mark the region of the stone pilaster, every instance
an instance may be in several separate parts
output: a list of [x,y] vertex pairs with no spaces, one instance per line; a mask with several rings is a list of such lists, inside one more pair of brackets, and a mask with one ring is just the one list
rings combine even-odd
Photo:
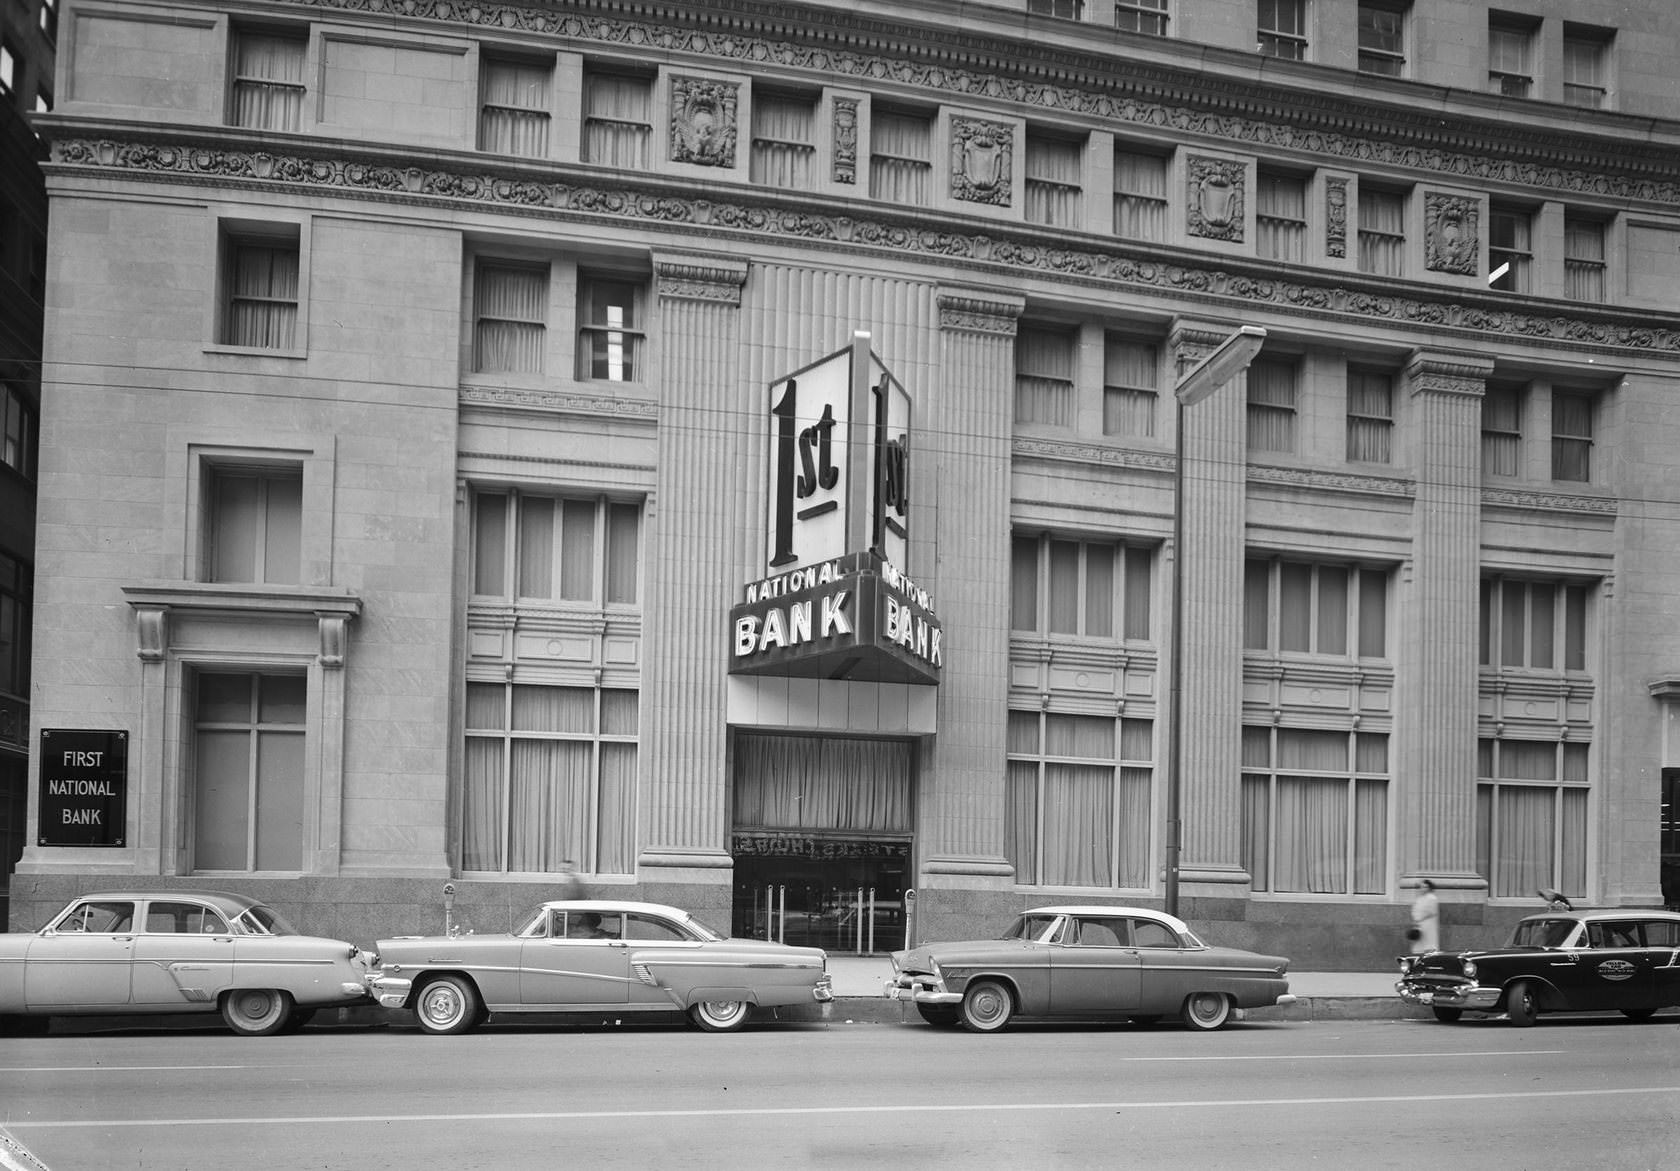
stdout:
[[1398,795],[1400,878],[1429,877],[1442,887],[1481,886],[1475,874],[1476,770],[1480,559],[1481,403],[1493,362],[1474,354],[1419,352],[1413,354],[1406,371],[1412,433],[1416,437],[1414,539],[1410,589],[1396,591],[1401,599],[1397,725],[1399,732],[1391,763]]
[[746,262],[706,255],[655,254],[653,272],[661,322],[660,383],[663,392],[657,448],[656,503],[648,533],[648,634],[642,693],[642,867],[667,868],[664,878],[682,881],[670,868],[702,871],[729,868],[727,813],[729,791],[726,708],[727,615],[735,595],[728,551],[741,528],[757,521],[746,514],[743,494],[718,481],[717,469],[743,467],[756,431],[724,421],[756,419],[761,409],[755,387],[739,375],[739,312]]
[[[1169,549],[1169,557],[1181,558],[1181,598],[1168,597],[1167,622],[1173,605],[1182,605],[1183,662],[1179,682],[1183,715],[1179,770],[1183,833],[1180,860],[1181,894],[1219,895],[1250,880],[1240,864],[1243,572],[1245,553],[1246,471],[1246,369],[1205,399],[1177,413],[1185,428],[1181,508],[1183,549]],[[1179,323],[1168,339],[1181,378],[1238,328],[1233,325]],[[1170,725],[1158,729],[1158,743],[1169,743]],[[1171,720],[1170,698],[1165,696],[1161,711]],[[1161,571],[1170,581],[1171,563],[1163,563]]]
[[924,885],[939,885],[941,874],[1006,878],[1013,872],[1003,854],[1004,776],[1008,668],[1010,511],[1009,496],[1015,332],[1025,302],[1017,295],[989,290],[945,288],[938,295],[942,350],[937,395],[918,416],[918,431],[938,496],[938,605],[947,640],[937,742],[922,749],[919,849]]

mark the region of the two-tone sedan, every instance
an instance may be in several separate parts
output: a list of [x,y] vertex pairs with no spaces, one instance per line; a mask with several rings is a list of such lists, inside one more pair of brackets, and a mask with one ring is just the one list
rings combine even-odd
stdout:
[[1660,1009],[1680,1005],[1680,913],[1626,908],[1589,910],[1556,909],[1520,920],[1505,947],[1461,952],[1438,951],[1400,958],[1401,976],[1395,988],[1405,1003],[1430,1008],[1438,1021],[1458,1022],[1465,1013],[1504,1014],[1513,1027],[1532,1026],[1540,1013],[1614,1011],[1634,1020],[1647,1020]]
[[512,933],[403,937],[380,940],[372,989],[381,1006],[413,1010],[420,1028],[433,1035],[467,1032],[492,1014],[549,1013],[680,1013],[702,1030],[723,1032],[742,1028],[757,1008],[817,1004],[833,1000],[825,951],[759,940],[728,938],[680,909],[659,904],[603,900],[560,900],[543,903],[521,918]]
[[913,1002],[924,1020],[937,1025],[961,1024],[975,1033],[1000,1031],[1015,1017],[1075,1019],[1127,1018],[1142,1023],[1174,1015],[1194,1030],[1217,1030],[1232,1020],[1233,1010],[1289,1003],[1286,958],[1206,945],[1181,919],[1151,909],[1110,906],[1052,906],[1026,911],[998,939],[930,944],[892,954],[894,974],[885,987],[888,996]]
[[367,1002],[371,957],[349,942],[298,934],[274,909],[244,895],[198,891],[118,892],[88,894],[72,901],[37,932],[0,934],[0,1019],[14,1032],[44,1032],[51,1016],[220,1013],[229,1028],[243,1035],[266,1035],[303,1026],[319,1008]]

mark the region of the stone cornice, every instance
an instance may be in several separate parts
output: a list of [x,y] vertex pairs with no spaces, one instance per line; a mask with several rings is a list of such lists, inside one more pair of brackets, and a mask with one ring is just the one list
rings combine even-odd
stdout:
[[571,414],[633,419],[654,420],[658,414],[658,404],[652,400],[527,388],[462,385],[459,390],[460,404],[514,410],[534,410]]
[[835,75],[856,85],[885,81],[984,107],[1004,103],[1127,125],[1181,139],[1188,135],[1348,160],[1347,165],[1400,169],[1458,182],[1516,183],[1593,197],[1680,204],[1680,168],[1672,151],[1650,137],[1651,120],[1608,116],[1602,136],[1552,129],[1537,121],[1518,125],[1467,112],[1455,116],[1441,104],[1453,91],[1421,85],[1387,103],[1315,81],[1345,81],[1344,71],[1303,66],[1277,71],[1278,83],[1238,76],[1255,69],[1253,55],[1167,39],[1132,57],[947,25],[930,38],[926,22],[877,18],[854,8],[799,7],[753,0],[709,0],[704,4],[624,4],[594,0],[552,0],[546,4],[463,0],[289,0],[295,8],[327,10],[346,20],[413,20],[491,35],[547,38],[649,55],[701,58],[714,67],[773,68]]
[[514,164],[491,158],[435,159],[423,167],[383,151],[349,149],[348,144],[286,140],[287,152],[231,148],[225,130],[196,143],[183,131],[167,142],[127,127],[125,139],[65,137],[53,142],[48,176],[116,171],[170,182],[280,192],[305,188],[435,207],[474,207],[581,223],[618,222],[690,235],[715,247],[719,238],[784,239],[806,245],[903,258],[907,255],[1008,280],[1027,275],[1193,301],[1234,313],[1251,304],[1302,317],[1331,317],[1421,328],[1466,340],[1500,337],[1563,350],[1680,354],[1680,332],[1666,315],[1583,306],[1547,306],[1546,314],[1480,304],[1477,296],[1331,273],[1318,280],[1280,276],[1265,262],[1132,245],[1110,238],[885,209],[877,216],[855,215],[855,203],[740,193],[737,198],[693,198],[679,180],[599,174],[584,166]]
[[1016,295],[973,289],[941,288],[937,297],[940,329],[1012,337],[1016,334],[1017,321],[1025,309],[1025,299]]
[[1494,506],[1531,510],[1540,510],[1616,516],[1619,511],[1618,501],[1614,498],[1517,489],[1484,487],[1481,494],[1483,507]]
[[1025,458],[1138,469],[1170,474],[1174,465],[1171,453],[1156,452],[1076,441],[1026,437],[1015,437],[1012,442],[1012,456],[1016,459]]
[[1410,499],[1415,496],[1416,486],[1413,481],[1397,477],[1326,471],[1270,465],[1250,464],[1246,470],[1250,482],[1274,484],[1323,492],[1334,492]]
[[696,254],[655,253],[653,264],[657,294],[662,298],[700,301],[739,307],[747,274],[747,263],[740,260]]

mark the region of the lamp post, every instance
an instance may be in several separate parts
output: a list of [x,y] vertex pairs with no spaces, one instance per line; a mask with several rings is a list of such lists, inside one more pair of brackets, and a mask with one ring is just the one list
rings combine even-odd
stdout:
[[1266,329],[1244,325],[1180,380],[1174,390],[1176,410],[1173,504],[1173,561],[1169,683],[1171,716],[1166,818],[1165,912],[1177,916],[1179,908],[1179,883],[1183,834],[1181,813],[1182,783],[1181,757],[1183,728],[1182,693],[1183,625],[1183,510],[1185,449],[1185,408],[1205,399],[1247,368],[1267,337]]

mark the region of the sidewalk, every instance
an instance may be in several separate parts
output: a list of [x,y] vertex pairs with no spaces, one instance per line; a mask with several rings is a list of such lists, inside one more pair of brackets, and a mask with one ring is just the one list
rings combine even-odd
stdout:
[[[1402,1003],[1394,990],[1398,968],[1393,971],[1369,972],[1288,972],[1289,991],[1296,999],[1295,1004],[1246,1010],[1247,1020],[1392,1019],[1429,1016],[1428,1010],[1411,1008]],[[913,1005],[886,997],[884,986],[892,973],[891,962],[886,956],[861,957],[830,954],[828,964],[836,998],[825,1015],[830,1021],[887,1022],[917,1019]]]

